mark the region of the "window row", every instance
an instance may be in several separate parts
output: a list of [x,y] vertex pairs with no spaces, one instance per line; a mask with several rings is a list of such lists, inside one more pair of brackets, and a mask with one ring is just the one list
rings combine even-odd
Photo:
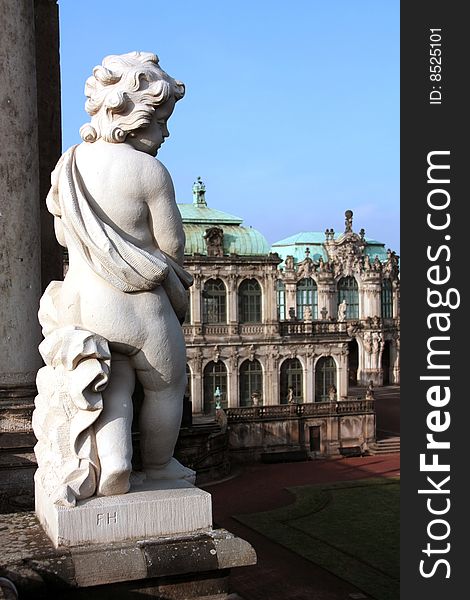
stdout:
[[[211,361],[205,366],[203,374],[203,405],[205,414],[213,414],[217,406],[227,408],[227,368],[222,361],[215,362]],[[246,360],[241,364],[238,375],[239,379],[239,406],[244,407],[263,405],[263,372],[260,362],[256,358],[252,361]],[[279,404],[298,403],[303,402],[304,395],[303,384],[303,371],[301,363],[297,358],[284,360],[280,369],[280,391]],[[336,389],[337,373],[336,364],[332,356],[318,358],[315,370],[315,402],[336,400]],[[190,370],[187,366],[188,381],[190,382]]]
[[[304,278],[297,283],[296,290],[296,310],[295,315],[297,319],[304,320],[307,310],[310,310],[311,319],[319,319],[317,284],[312,278]],[[346,307],[345,319],[359,319],[359,289],[356,279],[351,276],[340,278],[337,285],[337,307],[345,301]],[[383,318],[391,318],[393,315],[393,297],[392,284],[389,279],[382,280],[381,297],[381,313]],[[278,316],[279,320],[284,320],[289,316],[286,311],[286,299],[285,285],[283,281],[278,280],[277,285],[277,296]]]
[[[227,324],[227,293],[225,283],[220,279],[211,279],[205,282],[202,294],[202,315],[203,323],[212,324]],[[262,323],[262,294],[261,287],[256,279],[245,279],[238,288],[239,323]],[[308,277],[300,280],[296,287],[296,309],[295,316],[300,320],[304,320],[308,309],[312,319],[320,318],[318,306],[318,296],[317,285],[313,279]],[[337,286],[338,294],[337,298],[338,306],[344,301],[346,302],[346,319],[359,319],[359,292],[357,280],[352,276],[340,278]],[[381,313],[383,318],[391,318],[393,314],[393,297],[392,284],[389,279],[384,279],[382,283],[381,296]],[[279,320],[286,320],[289,316],[286,309],[286,299],[285,284],[279,279],[277,285],[277,303]],[[185,322],[190,323],[189,307]]]

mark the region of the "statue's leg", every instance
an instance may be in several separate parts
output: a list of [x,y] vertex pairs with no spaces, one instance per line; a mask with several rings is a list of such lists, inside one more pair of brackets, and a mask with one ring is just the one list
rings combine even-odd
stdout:
[[[185,467],[173,458],[173,454],[181,423],[183,403],[183,397],[186,386],[185,360],[178,360],[179,352],[175,352],[173,358],[169,361],[162,356],[154,356],[155,360],[150,365],[151,352],[146,347],[132,358],[137,376],[144,389],[144,400],[141,408],[139,421],[140,433],[140,445],[143,470],[149,479],[184,479],[193,483],[195,479],[195,472]],[[162,369],[154,368],[161,362]]]
[[99,495],[125,494],[129,488],[129,479],[132,468],[132,444],[131,429],[133,413],[132,399],[135,383],[135,374],[128,357],[113,352],[111,360],[111,375],[109,384],[103,394],[103,411],[95,425],[96,440],[101,469],[98,490]]

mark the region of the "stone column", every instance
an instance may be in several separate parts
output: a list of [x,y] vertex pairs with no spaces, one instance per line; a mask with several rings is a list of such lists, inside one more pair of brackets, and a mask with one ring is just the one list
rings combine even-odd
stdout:
[[390,362],[392,366],[392,372],[391,383],[396,384],[400,384],[400,338],[397,333],[397,337],[393,341],[391,345],[390,352]]
[[277,314],[277,293],[276,286],[277,280],[276,273],[269,272],[266,275],[263,282],[264,286],[264,310],[263,319],[265,323],[270,324],[277,323],[278,319]]
[[305,359],[306,363],[306,388],[304,392],[304,403],[315,403],[315,395],[314,390],[315,390],[314,367],[315,355],[308,353]]
[[191,289],[190,295],[191,307],[191,319],[192,325],[201,328],[202,316],[201,289],[201,278],[200,274],[194,274],[194,283]]
[[198,357],[190,361],[191,371],[191,397],[193,414],[202,414],[204,409],[203,404],[203,387],[202,364],[202,359]]
[[0,54],[2,58],[0,65],[0,129],[2,133],[2,142],[0,146],[0,291],[0,400],[13,399],[27,403],[32,401],[36,373],[41,364],[40,356],[37,347],[40,340],[40,329],[37,318],[38,305],[41,292],[41,263],[38,152],[36,74],[34,17],[33,2],[29,0],[0,0]]
[[393,317],[395,318],[399,318],[400,314],[400,285],[398,280],[397,280],[392,283],[393,303]]
[[338,365],[337,388],[337,399],[340,400],[348,395],[348,352],[347,345],[344,345],[340,354],[336,354],[334,357],[336,360]]
[[368,317],[381,316],[381,274],[376,272],[371,272],[363,277],[361,288],[361,294],[362,298],[361,307],[360,318],[363,319]]
[[294,308],[295,314],[297,314],[296,297],[296,286],[295,282],[285,282],[285,290],[286,312],[286,319],[289,319],[289,312],[291,308]]
[[59,20],[57,0],[34,0],[36,51],[36,70],[37,92],[39,179],[41,231],[41,253],[42,257],[41,266],[42,290],[46,288],[51,280],[63,280],[63,250],[56,240],[52,215],[47,209],[45,200],[50,188],[50,175],[61,155],[61,105],[60,82],[59,43]]
[[337,305],[336,284],[331,274],[327,273],[318,273],[317,276],[318,304],[318,314],[317,318],[320,319],[322,310],[324,307],[328,311],[327,318],[333,317],[336,318],[337,312]]
[[229,333],[233,335],[238,334],[238,292],[237,294],[238,286],[238,277],[234,274],[230,274],[228,281],[226,284],[228,289],[227,294],[227,322],[229,326]]

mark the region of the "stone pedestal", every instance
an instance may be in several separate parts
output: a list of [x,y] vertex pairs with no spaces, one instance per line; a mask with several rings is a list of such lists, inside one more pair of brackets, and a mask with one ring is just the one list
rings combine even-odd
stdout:
[[186,534],[196,534],[210,530],[212,526],[212,511],[210,494],[183,481],[149,481],[133,487],[129,493],[115,496],[95,497],[77,502],[76,507],[68,508],[54,504],[45,493],[36,476],[35,489],[36,515],[56,548],[62,546],[76,546],[87,544],[121,543],[133,539],[145,539]]
[[117,600],[146,595],[171,600],[192,599],[228,599],[229,589],[229,574],[231,568],[256,564],[256,555],[249,543],[222,529],[209,529],[205,532],[116,543],[97,544],[55,548],[44,532],[33,512],[0,515],[0,544],[2,551],[0,558],[0,574],[14,582],[22,598],[99,600],[110,598]]

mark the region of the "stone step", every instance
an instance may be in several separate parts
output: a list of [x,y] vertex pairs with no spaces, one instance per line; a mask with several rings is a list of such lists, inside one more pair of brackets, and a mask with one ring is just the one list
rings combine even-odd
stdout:
[[379,440],[373,444],[370,445],[369,450],[370,454],[374,455],[378,455],[396,453],[400,453],[400,437],[392,437],[390,438],[386,438]]

